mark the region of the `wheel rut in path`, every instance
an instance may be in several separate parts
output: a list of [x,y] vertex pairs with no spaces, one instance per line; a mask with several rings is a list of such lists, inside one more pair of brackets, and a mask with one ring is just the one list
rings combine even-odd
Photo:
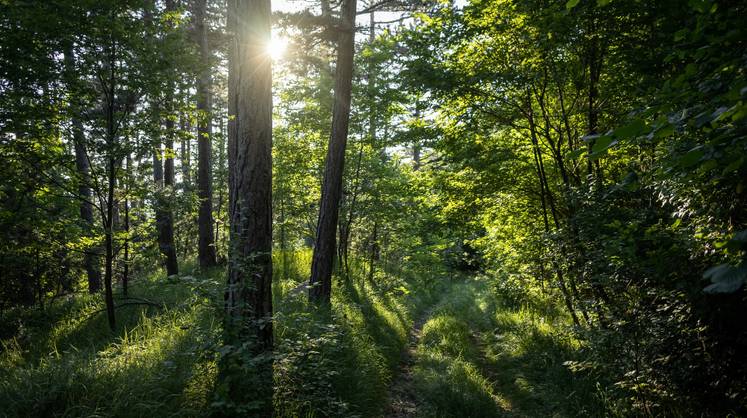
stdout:
[[392,382],[389,389],[389,399],[384,416],[390,418],[416,417],[418,408],[417,399],[413,385],[413,370],[416,360],[418,344],[420,340],[422,328],[430,317],[435,307],[430,308],[419,317],[414,323],[409,335],[408,346],[403,351],[399,371]]

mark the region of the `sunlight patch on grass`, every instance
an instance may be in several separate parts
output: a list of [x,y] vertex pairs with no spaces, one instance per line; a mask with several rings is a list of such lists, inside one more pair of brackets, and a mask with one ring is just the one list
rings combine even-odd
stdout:
[[28,349],[19,344],[5,344],[6,348],[0,356],[0,364],[11,366],[0,371],[0,402],[8,415],[51,416],[63,413],[67,416],[115,415],[124,416],[168,416],[178,411],[182,415],[196,415],[207,407],[207,395],[211,390],[215,376],[214,360],[201,354],[205,346],[210,345],[219,336],[219,325],[210,319],[213,314],[209,306],[202,303],[187,282],[175,280],[168,281],[143,278],[131,289],[133,295],[167,301],[174,307],[161,309],[127,306],[117,310],[118,326],[116,333],[109,330],[103,313],[92,315],[102,304],[93,300],[93,296],[81,295],[78,301],[49,309],[58,316],[45,328],[39,327],[32,340],[26,341]]

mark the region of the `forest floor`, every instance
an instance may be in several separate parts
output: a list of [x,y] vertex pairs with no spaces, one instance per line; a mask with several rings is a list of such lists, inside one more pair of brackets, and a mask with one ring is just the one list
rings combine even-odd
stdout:
[[417,413],[417,398],[413,384],[413,368],[415,364],[417,355],[417,350],[421,335],[422,328],[433,310],[429,309],[415,321],[409,335],[407,348],[403,351],[401,364],[394,380],[391,384],[389,390],[389,396],[386,411],[386,416],[393,418],[414,417]]
[[409,344],[403,352],[401,364],[390,386],[385,416],[393,418],[458,416],[477,417],[557,417],[598,416],[603,407],[594,396],[595,390],[591,382],[573,375],[563,363],[577,354],[578,344],[562,327],[566,320],[560,312],[553,310],[542,312],[526,308],[515,309],[502,306],[483,280],[468,278],[453,281],[444,291],[440,300],[426,309],[414,322],[409,334]]
[[[577,359],[580,346],[569,331],[567,318],[553,306],[504,304],[489,279],[459,276],[407,281],[390,275],[372,283],[362,280],[340,281],[333,299],[332,316],[319,316],[306,306],[303,279],[308,276],[300,268],[297,274],[276,284],[276,404],[279,416],[394,417],[553,417],[604,416],[593,383],[570,372],[563,362]],[[109,331],[99,295],[79,294],[41,309],[26,310],[4,322],[6,327],[19,324],[12,337],[0,340],[0,416],[206,416],[215,400],[213,392],[217,376],[216,353],[220,351],[220,318],[224,272],[221,268],[205,273],[165,279],[158,271],[132,282],[129,300],[117,292],[117,330]],[[126,304],[137,299],[153,301],[159,306]],[[311,264],[308,256],[295,262],[300,266]]]

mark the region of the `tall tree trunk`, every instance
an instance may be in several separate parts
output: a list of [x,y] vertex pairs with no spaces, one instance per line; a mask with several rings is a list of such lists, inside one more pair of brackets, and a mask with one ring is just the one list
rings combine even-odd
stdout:
[[[175,122],[173,118],[174,108],[174,90],[173,81],[167,84],[166,98],[167,110],[169,114],[165,121],[166,136],[165,140],[166,154],[164,160],[164,167],[163,171],[164,175],[164,192],[163,197],[167,200],[162,208],[164,214],[163,221],[163,252],[166,259],[166,269],[169,276],[178,274],[178,267],[177,250],[174,235],[174,227],[173,212],[171,208],[171,204],[173,200],[175,181],[174,150]],[[165,0],[166,11],[172,11],[176,9],[176,5],[174,0]]]
[[108,186],[106,206],[105,229],[105,301],[110,329],[114,330],[115,326],[115,317],[112,286],[114,255],[113,247],[114,209],[114,197],[116,166],[116,160],[110,157],[107,164],[108,178]]
[[166,149],[167,155],[164,161],[164,190],[167,201],[165,211],[166,216],[164,226],[164,242],[167,244],[165,253],[166,259],[167,275],[173,275],[178,274],[178,267],[177,254],[174,233],[174,227],[173,212],[170,207],[173,196],[175,181],[175,171],[173,155],[174,153],[174,143],[173,139],[174,127],[174,122],[167,118],[166,125],[167,130]]
[[378,222],[375,221],[369,244],[370,245],[368,280],[369,283],[373,283],[373,281],[375,270],[375,263],[379,257],[378,238]]
[[198,218],[198,234],[199,238],[198,249],[199,264],[201,268],[208,268],[216,265],[216,256],[213,231],[212,200],[211,162],[212,136],[211,99],[211,68],[210,64],[211,56],[208,41],[208,28],[206,22],[206,0],[196,0],[194,14],[200,54],[201,66],[197,88],[198,132],[198,195],[200,203]]
[[126,159],[126,176],[125,185],[124,208],[124,228],[125,234],[124,241],[124,245],[122,285],[122,292],[124,297],[128,297],[129,271],[129,256],[130,228],[130,202],[129,191],[131,180],[130,172],[132,169],[132,159],[129,150]]
[[[340,224],[339,231],[339,237],[340,241],[338,250],[340,266],[346,278],[349,276],[349,254],[350,238],[352,231],[352,227],[356,213],[356,206],[357,198],[361,187],[361,172],[362,160],[364,149],[364,141],[361,141],[356,161],[355,175],[353,181],[353,188],[347,213],[347,220],[343,219]],[[367,76],[368,84],[369,115],[368,122],[368,134],[372,150],[376,150],[376,113],[375,90],[376,80],[375,65],[372,57],[368,63],[368,72]],[[369,14],[369,44],[372,48],[375,38],[375,14],[373,10]]]
[[116,138],[114,117],[115,105],[116,79],[115,75],[116,55],[115,44],[112,36],[111,44],[108,49],[108,56],[107,68],[109,75],[106,98],[106,124],[107,130],[106,139],[108,151],[107,166],[107,178],[108,182],[106,204],[106,211],[103,220],[105,236],[105,275],[104,279],[105,293],[105,301],[109,326],[112,331],[115,327],[115,316],[112,287],[114,254],[113,245],[116,172],[115,143]]
[[[79,184],[78,192],[82,199],[80,203],[80,215],[89,233],[94,230],[94,223],[93,206],[91,200],[93,196],[91,189],[88,183],[90,180],[90,166],[86,152],[84,142],[84,136],[82,124],[77,118],[72,119],[76,163],[76,167],[81,180]],[[97,248],[90,248],[85,250],[84,263],[88,280],[88,289],[89,293],[95,293],[101,290],[101,273]]]
[[280,216],[279,220],[280,226],[280,247],[282,260],[282,271],[283,279],[289,279],[288,258],[287,230],[285,212],[285,195],[280,199]]
[[[248,388],[245,377],[237,376],[226,367],[222,370],[229,392],[229,398],[261,403],[257,416],[272,416],[273,377],[272,372],[273,327],[272,322],[272,78],[271,60],[266,47],[270,41],[271,21],[271,0],[230,0],[229,5],[229,21],[233,30],[229,69],[231,99],[236,100],[231,108],[236,110],[231,142],[234,147],[231,166],[234,171],[229,186],[233,197],[231,218],[233,234],[230,247],[228,282],[225,298],[227,320],[225,329],[227,343],[237,346],[246,343],[257,361],[253,362],[259,384]],[[241,353],[237,353],[236,361],[241,361]]]
[[[413,144],[412,154],[413,158],[413,170],[418,171],[421,167],[421,147],[420,138],[416,138]],[[420,102],[416,100],[415,107],[415,112],[414,116],[418,124],[420,124]]]
[[191,141],[192,127],[190,121],[183,116],[180,120],[180,129],[182,133],[182,138],[180,148],[180,163],[182,178],[182,191],[186,193],[191,190]]
[[342,0],[341,22],[339,30],[332,128],[325,165],[325,170],[316,236],[316,244],[314,248],[311,271],[309,295],[310,300],[329,306],[331,295],[331,278],[335,251],[336,231],[339,213],[339,206],[342,188],[342,179],[350,113],[350,107],[354,51],[356,0]]
[[[167,197],[164,188],[166,184],[165,179],[165,169],[170,164],[164,164],[164,160],[163,151],[159,142],[154,150],[153,161],[153,176],[156,189],[155,208],[156,225],[157,229],[159,249],[161,253],[165,258],[165,264],[168,275],[178,274],[178,268],[173,238],[173,224],[170,212],[166,208],[167,203],[166,201]],[[173,159],[171,166],[172,176],[172,185],[173,183]]]
[[[227,131],[228,138],[227,145],[228,173],[228,207],[229,229],[229,247],[234,242],[235,237],[239,223],[236,217],[239,212],[237,208],[237,199],[234,188],[230,186],[236,183],[235,174],[236,170],[235,167],[237,156],[237,141],[238,135],[237,131],[238,95],[238,71],[240,70],[239,63],[239,40],[237,33],[239,24],[237,20],[237,15],[238,0],[227,0],[228,11],[227,16],[227,30],[231,36],[229,43],[228,54],[228,94],[227,112],[228,110]],[[229,256],[230,257],[231,249],[229,248]]]
[[[81,200],[80,205],[80,215],[88,234],[92,232],[94,228],[93,204],[92,203],[93,195],[90,185],[90,165],[85,146],[85,135],[82,122],[77,116],[79,107],[71,103],[71,121],[77,173],[79,177],[78,193]],[[85,250],[84,263],[88,281],[88,293],[95,293],[101,289],[101,272],[96,248],[89,248]],[[68,45],[65,51],[64,58],[65,70],[70,84],[75,83],[75,65],[72,45]]]

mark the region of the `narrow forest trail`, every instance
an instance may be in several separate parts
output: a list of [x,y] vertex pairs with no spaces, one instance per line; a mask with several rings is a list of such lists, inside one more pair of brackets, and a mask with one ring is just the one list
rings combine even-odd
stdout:
[[[478,282],[468,279],[466,281],[453,283],[443,294],[439,300],[426,309],[414,322],[409,334],[409,344],[403,352],[399,370],[390,386],[389,393],[389,400],[384,416],[391,418],[414,417],[425,417],[446,412],[433,402],[434,397],[449,398],[448,392],[455,390],[464,392],[468,397],[479,396],[488,388],[492,386],[491,382],[483,378],[478,379],[481,384],[476,386],[460,387],[462,382],[448,381],[451,372],[463,366],[463,353],[470,353],[468,356],[475,365],[475,371],[489,375],[493,374],[487,366],[489,362],[485,355],[487,349],[481,336],[482,332],[475,324],[461,323],[463,329],[457,330],[442,328],[444,323],[473,307],[478,296],[482,296],[485,291]],[[503,416],[504,411],[501,398],[490,393],[487,395],[488,408],[482,405],[485,416]],[[452,331],[461,336],[458,347],[448,348]],[[472,314],[483,315],[487,313],[479,310]],[[468,412],[467,416],[474,416]]]
[[425,311],[414,323],[409,335],[409,340],[408,345],[403,352],[399,370],[390,386],[389,393],[389,402],[386,409],[386,417],[398,418],[409,417],[415,417],[417,414],[417,398],[413,384],[413,368],[416,361],[417,351],[421,336],[423,326],[431,315],[433,310],[433,306]]
[[573,376],[562,363],[572,357],[574,350],[566,335],[555,329],[550,319],[530,311],[507,308],[498,303],[487,282],[472,278],[454,281],[443,293],[438,301],[425,310],[414,322],[409,335],[409,344],[403,352],[400,367],[389,388],[389,400],[383,416],[391,418],[449,416],[480,417],[534,417],[547,416],[558,417],[595,416],[598,407],[592,399],[593,389]]

